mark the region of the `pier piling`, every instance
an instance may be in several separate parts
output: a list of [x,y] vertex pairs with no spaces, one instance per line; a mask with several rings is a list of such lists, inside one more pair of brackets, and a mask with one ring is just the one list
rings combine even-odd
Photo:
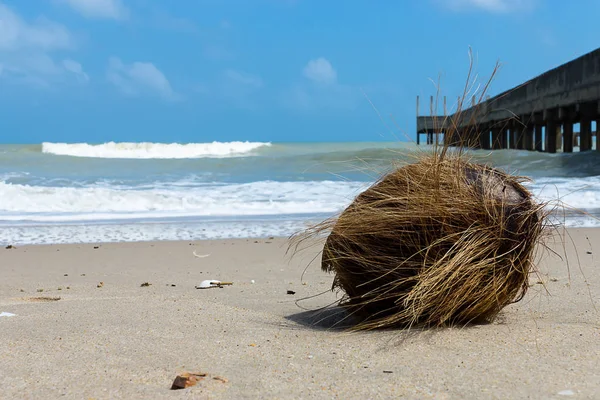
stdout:
[[592,141],[591,120],[589,117],[585,116],[581,118],[580,125],[580,151],[588,151],[592,149]]
[[569,153],[573,153],[574,142],[573,123],[568,120],[563,122],[563,152]]
[[546,133],[545,137],[546,141],[545,151],[549,153],[557,153],[557,130],[560,129],[554,118],[549,118],[546,123]]

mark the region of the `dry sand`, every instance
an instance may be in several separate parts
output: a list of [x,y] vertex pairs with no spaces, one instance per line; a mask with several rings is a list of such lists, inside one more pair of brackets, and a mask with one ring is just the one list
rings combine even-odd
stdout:
[[[329,315],[306,312],[295,305],[295,300],[322,292],[326,294],[300,304],[314,308],[330,303],[336,297],[328,291],[333,277],[321,273],[316,264],[309,268],[302,284],[301,273],[317,248],[289,261],[285,255],[286,239],[103,244],[32,246],[0,250],[0,312],[15,313],[14,317],[0,317],[0,399],[47,399],[62,398],[85,399],[257,398],[266,399],[335,398],[346,399],[433,398],[445,399],[530,398],[600,398],[600,313],[593,308],[600,305],[600,246],[600,230],[569,230],[581,262],[577,263],[574,248],[567,243],[568,262],[553,255],[543,257],[541,278],[549,293],[532,277],[532,287],[523,302],[508,307],[496,322],[486,325],[410,333],[393,331],[348,334],[331,327],[332,318],[319,322],[320,317]],[[177,391],[168,390],[175,376],[182,371],[203,372],[210,374],[195,387]],[[198,290],[193,287],[207,278],[235,282],[221,289]],[[561,255],[565,253],[559,243],[550,246]],[[195,257],[192,252],[211,255],[204,258]],[[61,298],[43,300],[35,297]]]

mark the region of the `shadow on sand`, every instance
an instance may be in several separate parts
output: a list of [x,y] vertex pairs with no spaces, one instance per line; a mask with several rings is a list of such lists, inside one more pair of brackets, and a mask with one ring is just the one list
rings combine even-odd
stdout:
[[288,320],[313,329],[322,330],[343,331],[351,329],[357,322],[356,318],[349,314],[345,308],[338,306],[332,306],[313,310],[309,310],[293,314],[285,317]]
[[[283,317],[287,320],[308,328],[316,330],[340,332],[352,332],[360,320],[356,317],[352,316],[346,309],[340,306],[330,306],[318,309],[303,311]],[[395,333],[401,341],[408,338],[423,334],[434,335],[442,330],[455,329],[467,329],[494,324],[500,325],[505,323],[505,319],[503,314],[499,314],[494,323],[485,320],[473,321],[464,325],[441,327],[428,327],[418,326],[402,328],[398,327],[391,327],[376,329],[370,332],[382,332]]]

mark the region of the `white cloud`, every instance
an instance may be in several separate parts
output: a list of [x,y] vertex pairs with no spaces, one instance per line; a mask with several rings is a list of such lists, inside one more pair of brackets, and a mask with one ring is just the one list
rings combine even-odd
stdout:
[[282,97],[281,104],[286,107],[296,111],[309,112],[325,111],[324,112],[349,110],[354,109],[358,106],[360,99],[360,89],[347,85],[338,82],[337,72],[326,58],[321,57],[311,60],[306,64],[302,71],[303,76],[311,82],[304,81],[298,82],[283,92]]
[[0,3],[0,50],[5,51],[13,51],[27,49],[35,49],[48,51],[58,49],[65,49],[73,46],[73,40],[68,30],[63,26],[43,18],[39,18],[31,23],[24,21],[21,17],[8,7]]
[[57,0],[60,2],[66,4],[83,16],[87,18],[110,19],[125,19],[128,15],[128,11],[121,1],[122,0]]
[[319,83],[328,84],[334,84],[337,80],[337,73],[328,60],[322,57],[312,60],[310,60],[304,68],[303,73],[305,77],[315,82]]
[[123,93],[129,96],[139,96],[145,94],[157,94],[167,100],[179,100],[181,97],[172,88],[167,78],[154,64],[147,62],[134,62],[130,64],[124,64],[119,58],[113,57],[109,59],[109,64],[107,72],[107,79]]
[[527,10],[532,9],[535,5],[536,0],[441,0],[437,0],[442,4],[455,10],[478,9],[491,12],[504,13]]
[[[69,68],[63,63],[57,63],[53,57],[53,52],[70,50],[75,47],[75,41],[72,35],[66,27],[42,17],[29,21],[25,20],[13,10],[0,2],[0,58],[2,62],[2,79],[12,83],[25,83],[30,85],[47,87],[54,83],[68,79]],[[85,73],[79,63],[80,73]]]
[[305,82],[298,82],[283,93],[282,104],[291,109],[298,111],[325,111],[348,110],[355,109],[358,105],[361,98],[360,91],[358,88],[340,83],[338,81],[336,71],[327,59],[321,57],[309,61],[303,70],[303,76],[312,82],[312,84]]
[[68,71],[76,75],[79,80],[83,81],[87,81],[89,80],[89,76],[83,71],[82,65],[78,62],[71,59],[64,59],[62,62],[63,67]]

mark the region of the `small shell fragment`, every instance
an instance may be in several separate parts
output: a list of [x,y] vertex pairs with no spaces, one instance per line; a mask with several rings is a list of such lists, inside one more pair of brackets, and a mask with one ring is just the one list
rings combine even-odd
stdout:
[[9,312],[0,312],[0,317],[12,317],[17,315]]
[[193,254],[196,258],[205,258],[210,256],[212,254],[197,254],[194,249]]
[[171,390],[175,390],[188,388],[189,387],[194,386],[201,380],[208,375],[205,373],[194,373],[186,372],[176,376],[171,387]]
[[217,287],[222,287],[227,285],[231,285],[234,283],[230,282],[222,282],[218,280],[204,280],[198,285],[194,287],[197,289],[205,289]]

